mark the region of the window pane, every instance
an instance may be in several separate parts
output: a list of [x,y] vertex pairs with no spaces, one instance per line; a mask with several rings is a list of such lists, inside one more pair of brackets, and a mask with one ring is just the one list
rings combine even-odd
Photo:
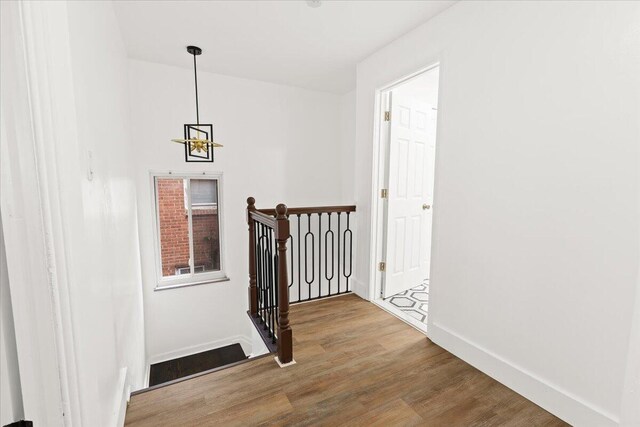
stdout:
[[220,249],[219,220],[217,200],[217,180],[207,179],[191,179],[190,184],[191,189],[192,211],[193,242],[194,248],[194,271],[196,274],[209,271],[216,271],[220,270]]
[[217,203],[217,188],[215,181],[211,180],[197,179],[191,179],[191,198],[193,206],[204,205],[213,205]]
[[185,190],[183,179],[167,178],[156,178],[158,210],[158,220],[160,231],[160,240],[163,277],[190,273],[189,262],[190,251],[189,244],[188,212],[184,205],[184,194]]

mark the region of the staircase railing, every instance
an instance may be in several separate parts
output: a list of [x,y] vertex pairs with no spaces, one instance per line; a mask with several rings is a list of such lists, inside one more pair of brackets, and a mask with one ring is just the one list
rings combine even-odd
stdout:
[[256,209],[254,197],[248,197],[247,202],[247,217],[249,233],[249,288],[250,316],[271,351],[277,351],[280,363],[287,363],[293,360],[292,349],[292,332],[289,322],[289,303],[308,301],[351,292],[350,278],[353,271],[353,233],[349,216],[356,210],[355,206],[336,206],[289,208],[280,203],[275,209]]
[[271,342],[270,350],[275,345],[280,363],[285,364],[293,361],[292,340],[292,331],[289,325],[289,305],[288,284],[286,260],[286,245],[289,234],[289,221],[286,216],[287,210],[285,204],[279,204],[275,210],[275,218],[255,209],[255,198],[250,197],[247,201],[247,217],[249,228],[249,270],[250,284],[249,288],[250,316],[263,336],[265,343]]

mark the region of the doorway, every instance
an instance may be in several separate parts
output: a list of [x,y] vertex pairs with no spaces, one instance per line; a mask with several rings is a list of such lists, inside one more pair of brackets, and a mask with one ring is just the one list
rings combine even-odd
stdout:
[[383,108],[379,131],[380,155],[378,171],[380,188],[379,208],[381,213],[378,217],[380,234],[379,239],[381,260],[378,265],[379,283],[378,302],[381,306],[426,333],[427,328],[430,278],[431,242],[435,169],[436,135],[438,104],[439,66],[434,66],[414,76],[391,86],[380,93],[381,104]]

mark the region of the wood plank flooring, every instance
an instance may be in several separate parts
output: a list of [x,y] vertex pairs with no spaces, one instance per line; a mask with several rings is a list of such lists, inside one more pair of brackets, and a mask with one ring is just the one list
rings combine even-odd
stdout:
[[562,426],[567,425],[556,417],[429,341],[424,335],[372,304],[353,295],[292,306],[290,316],[294,339],[294,358],[298,364],[280,369],[271,356],[133,396],[127,411],[126,426],[261,426],[276,425],[377,426],[414,425],[437,426]]

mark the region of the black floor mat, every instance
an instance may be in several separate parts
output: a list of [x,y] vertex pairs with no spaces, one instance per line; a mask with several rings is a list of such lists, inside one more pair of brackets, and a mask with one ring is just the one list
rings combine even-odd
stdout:
[[180,378],[243,360],[247,358],[240,344],[233,344],[227,346],[195,354],[151,365],[150,370],[150,387]]

